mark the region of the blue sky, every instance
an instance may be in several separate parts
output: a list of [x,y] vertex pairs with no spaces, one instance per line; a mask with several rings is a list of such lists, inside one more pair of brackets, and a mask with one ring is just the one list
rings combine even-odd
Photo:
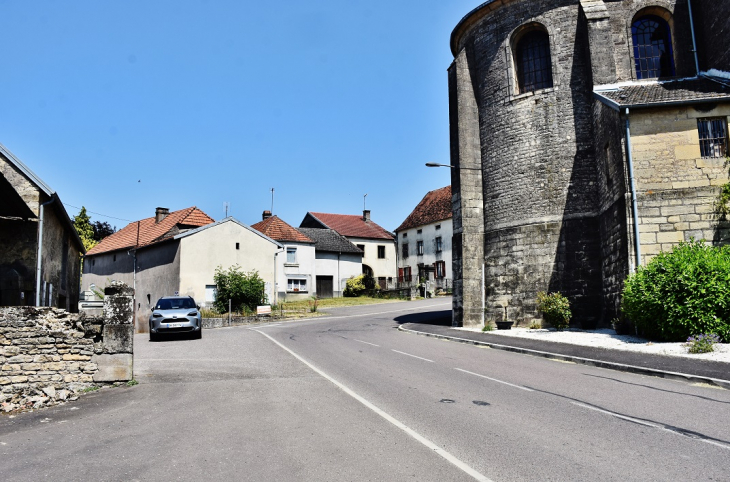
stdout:
[[[393,231],[428,191],[450,184],[449,169],[424,168],[424,162],[449,162],[447,71],[452,59],[448,40],[453,27],[481,0],[336,2],[328,0],[270,2],[202,0],[100,2],[96,1],[0,1],[3,22],[0,141],[58,193],[72,216],[78,212],[75,206],[116,218],[135,220],[152,216],[157,205],[175,210],[195,205],[216,219],[224,217],[224,202],[230,203],[230,214],[250,225],[260,220],[262,211],[271,207],[271,187],[275,188],[274,213],[296,227],[308,211],[361,214],[364,193],[374,221]],[[92,214],[92,220],[106,221],[120,229],[127,222]]]

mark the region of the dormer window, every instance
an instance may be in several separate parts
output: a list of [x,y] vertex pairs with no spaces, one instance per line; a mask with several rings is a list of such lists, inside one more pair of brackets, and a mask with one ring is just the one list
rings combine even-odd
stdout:
[[675,68],[673,56],[670,27],[666,20],[656,15],[644,15],[636,19],[632,25],[632,35],[634,59],[637,80],[675,76]]

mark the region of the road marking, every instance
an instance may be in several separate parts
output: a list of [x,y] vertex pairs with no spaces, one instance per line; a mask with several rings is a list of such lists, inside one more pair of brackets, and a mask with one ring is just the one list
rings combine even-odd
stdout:
[[444,459],[476,480],[483,482],[492,482],[491,480],[460,460],[450,453],[435,444],[401,422],[379,408],[343,384],[334,379],[276,340],[266,333],[256,330],[252,330],[258,332],[268,338],[318,374],[335,385],[347,394],[389,422]]
[[[412,307],[407,309],[394,310],[379,312],[361,314],[351,315],[345,315],[341,316],[331,315],[321,319],[321,321],[337,319],[343,319],[359,317],[385,314],[401,312],[406,311],[415,311],[422,308],[427,308],[442,307],[451,306],[450,302],[449,304],[443,304],[429,305],[416,308]],[[315,320],[320,320],[320,319],[315,318]]]
[[393,349],[392,351],[397,353],[415,358],[429,362],[434,363],[434,361],[424,358],[414,355],[396,350]]
[[578,402],[570,402],[573,404],[580,407],[601,413],[644,426],[654,428],[674,434],[684,436],[692,439],[697,440],[725,449],[730,451],[730,445],[708,438],[704,435],[692,432],[686,432],[680,429],[668,426],[658,423],[650,422],[621,414]]
[[360,340],[356,339],[353,340],[355,341],[366,344],[377,347],[381,347],[380,346],[375,344]]
[[509,386],[529,392],[533,392],[534,390],[507,382],[475,373],[465,370],[457,368],[455,370],[465,373],[486,379]]

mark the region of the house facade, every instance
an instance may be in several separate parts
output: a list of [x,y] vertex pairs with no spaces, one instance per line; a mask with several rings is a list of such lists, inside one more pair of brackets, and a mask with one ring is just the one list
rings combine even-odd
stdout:
[[88,252],[84,263],[83,286],[84,290],[101,289],[113,280],[122,281],[135,288],[135,328],[138,333],[148,332],[148,319],[159,297],[176,295],[193,297],[198,304],[211,306],[215,299],[215,286],[214,275],[217,267],[227,268],[238,265],[245,272],[256,271],[266,284],[268,299],[272,299],[275,273],[276,255],[281,249],[280,244],[230,217],[217,222],[195,207],[173,212],[159,207],[154,217],[131,223],[119,231],[109,236]]
[[348,279],[362,274],[362,267],[363,251],[332,229],[312,228],[299,228],[298,230],[314,241],[315,250],[316,292],[318,297],[324,298],[339,297],[343,296],[346,285]]
[[370,210],[363,210],[363,216],[308,212],[300,225],[303,228],[332,229],[349,240],[363,252],[362,263],[362,273],[369,274],[374,278],[381,289],[387,289],[395,286],[397,272],[396,268],[397,262],[395,237],[370,219]]
[[272,302],[297,300],[317,296],[315,252],[315,242],[299,231],[268,211],[264,211],[261,222],[251,225],[253,229],[278,242],[283,246],[282,252],[277,255],[277,266],[275,286],[275,295]]
[[49,306],[62,308],[68,311],[77,311],[79,295],[80,260],[85,251],[82,243],[58,195],[23,163],[0,143],[0,306]]
[[693,238],[719,244],[728,242],[728,225],[712,209],[729,174],[724,166],[730,101],[729,48],[730,3],[705,0],[686,0],[580,0],[530,1],[502,0],[485,2],[471,12],[455,27],[450,41],[455,60],[449,69],[453,211],[454,325],[480,325],[485,303],[487,320],[507,319],[525,324],[538,315],[535,300],[538,291],[560,292],[570,299],[575,321],[585,327],[606,324],[619,314],[622,284],[630,273],[661,251]]
[[396,230],[398,265],[398,287],[408,287],[418,285],[421,281],[428,282],[430,288],[447,291],[453,289],[453,279],[451,249],[453,231],[451,201],[451,185],[427,193],[416,207]]

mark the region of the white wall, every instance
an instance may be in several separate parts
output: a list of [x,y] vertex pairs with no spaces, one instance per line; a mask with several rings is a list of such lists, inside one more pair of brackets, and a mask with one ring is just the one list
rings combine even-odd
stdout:
[[[445,277],[449,282],[449,287],[453,278],[452,257],[451,253],[452,249],[453,224],[451,218],[441,221],[412,228],[397,233],[398,255],[398,268],[410,266],[413,282],[418,282],[418,264],[432,265],[437,261],[444,261],[446,266]],[[424,249],[424,255],[417,255],[417,241],[423,241]],[[408,243],[409,257],[404,259],[402,255],[402,247],[404,243]],[[441,253],[436,251],[436,237],[441,237],[442,245]],[[433,280],[433,273],[428,278]],[[435,228],[440,225],[440,229]]]
[[[286,242],[279,242],[284,245],[283,251],[277,255],[277,271],[276,288],[278,300],[289,300],[304,299],[316,295],[316,276],[315,249],[313,244]],[[288,279],[296,279],[305,280],[306,291],[296,292],[288,290]],[[290,263],[287,260],[287,249],[296,249],[296,263]],[[269,300],[273,303],[275,300]]]
[[[397,276],[397,265],[396,246],[395,242],[384,239],[380,240],[366,239],[362,238],[348,237],[347,239],[355,245],[364,245],[364,255],[362,259],[362,264],[367,265],[373,270],[373,275],[376,280],[380,277],[389,277],[395,279]],[[382,259],[378,258],[378,246],[385,246],[385,258]]]
[[362,269],[361,256],[357,254],[344,253],[342,254],[326,252],[316,252],[316,272],[318,276],[332,276],[334,281],[333,284],[334,297],[341,297],[344,290],[347,279],[362,274]]
[[[274,255],[280,248],[271,241],[231,220],[205,229],[180,239],[180,284],[179,295],[184,296],[192,296],[200,303],[205,302],[205,286],[214,284],[214,273],[217,265],[225,269],[238,264],[244,272],[257,271],[260,277],[267,283],[269,301],[273,296],[272,288],[274,280]],[[238,242],[240,249],[235,249]]]

